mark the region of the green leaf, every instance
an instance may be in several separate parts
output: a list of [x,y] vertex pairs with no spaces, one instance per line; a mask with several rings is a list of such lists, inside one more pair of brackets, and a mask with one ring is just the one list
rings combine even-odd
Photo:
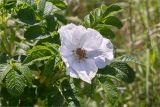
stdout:
[[26,84],[25,85],[25,80],[24,76],[17,73],[17,72],[13,70],[9,72],[6,77],[6,87],[9,93],[14,96],[20,96],[24,90],[24,88]]
[[107,16],[103,22],[107,25],[111,25],[116,27],[120,29],[123,25],[122,23],[117,17],[113,16],[108,16],[108,18]]
[[54,14],[57,19],[58,22],[65,24],[67,24],[67,19],[64,17],[65,16],[58,13],[56,13]]
[[[107,75],[115,76],[116,77],[117,74],[119,73],[112,67],[108,65],[104,69],[100,69],[98,70],[98,74],[102,74],[102,76],[107,76]],[[100,76],[101,76],[101,75]]]
[[99,75],[100,73],[100,77],[108,77],[106,76],[112,77],[118,80],[121,80],[127,83],[132,83],[134,81],[135,77],[135,73],[131,67],[126,63],[120,62],[114,62],[112,63],[104,68],[105,69],[100,69],[98,72]]
[[74,102],[72,103],[74,103],[76,107],[80,107],[80,103],[76,97],[74,91],[71,86],[70,83],[66,78],[64,81],[63,79],[63,82],[61,84],[62,92],[65,97],[66,98],[68,103]]
[[30,86],[32,85],[32,73],[29,67],[25,65],[17,64],[16,67],[17,70],[20,71],[25,78],[26,82],[27,85]]
[[59,8],[62,9],[66,9],[67,6],[66,5],[63,1],[59,0],[46,0],[53,3],[53,5],[54,5]]
[[46,62],[45,67],[43,72],[42,70],[42,74],[46,76],[48,76],[52,73],[54,72],[55,64],[55,57],[53,56],[54,57],[50,57],[50,59]]
[[48,15],[47,17],[46,15],[47,28],[48,31],[51,32],[55,31],[57,29],[55,29],[57,24],[55,20],[53,15]]
[[2,64],[0,66],[0,82],[1,84],[4,78],[5,78],[8,73],[8,71],[9,73],[12,68],[10,65]]
[[[7,55],[5,53],[1,53],[0,51],[0,63],[6,63],[7,59]],[[0,48],[2,48],[3,48],[1,44],[0,45],[1,47]],[[0,50],[1,52],[1,49]]]
[[36,62],[39,61],[45,60],[50,58],[50,56],[54,55],[53,51],[48,48],[44,46],[36,46],[34,47],[30,50],[28,51],[28,55],[25,59],[23,63],[24,64],[31,65]]
[[39,0],[38,6],[37,6],[39,14],[40,14],[42,17],[45,9],[46,1],[46,0]]
[[103,17],[105,17],[109,15],[110,14],[117,13],[121,11],[122,9],[119,5],[115,4],[111,5],[108,7],[104,7],[107,9],[104,9],[104,12]]
[[16,6],[17,0],[3,0],[4,2],[4,8],[6,9],[10,9]]
[[113,82],[109,79],[102,77],[104,78],[100,77],[102,78],[98,78],[100,79],[98,80],[100,85],[104,91],[109,101],[112,105],[115,105],[118,99],[119,95],[118,91]]
[[116,36],[115,35],[114,32],[110,29],[109,28],[109,27],[103,24],[99,24],[101,25],[97,25],[96,28],[101,34],[102,35],[107,38],[112,39]]
[[59,46],[60,45],[56,44],[46,42],[42,44],[49,48],[55,53],[57,54],[55,55],[59,55]]
[[37,19],[36,17],[37,17],[35,12],[34,11],[30,6],[25,6],[27,5],[23,6],[23,5],[18,8],[20,8],[17,12],[17,16],[16,17],[21,21],[28,24],[33,24],[39,21]]
[[60,88],[54,87],[53,86],[52,91],[49,95],[48,98],[48,105],[47,106],[57,107],[62,106],[64,106],[65,102],[64,96],[62,95],[59,89]]
[[13,96],[10,95],[12,94],[9,94],[6,88],[7,87],[1,87],[1,96],[2,100],[1,101],[1,105],[4,107],[5,105],[5,107],[9,106],[13,106],[17,107],[19,103],[19,100],[17,96],[17,98]]
[[39,25],[35,25],[30,27],[25,31],[24,36],[26,39],[31,40],[36,38],[40,36],[43,36],[47,31],[45,27]]
[[104,36],[108,38],[113,39],[115,36],[114,32],[110,29],[113,27],[116,27],[120,29],[123,25],[122,23],[117,17],[113,16],[116,13],[121,10],[120,6],[116,5],[112,5],[108,7],[104,5],[100,6],[102,7],[97,8],[92,11],[87,15],[84,18],[84,20],[83,25],[88,28],[92,28],[97,30]]
[[85,15],[84,22],[83,24],[87,27],[95,27],[96,24],[100,24],[101,20],[102,16],[101,18],[102,12],[101,8],[96,8],[96,9],[92,11],[86,16]]
[[[116,13],[121,10],[121,7],[117,5],[112,5],[108,7],[104,5],[100,6],[102,7],[97,8],[92,11],[87,15],[85,16],[83,24],[84,26],[93,28],[99,24],[106,24],[107,25],[108,23],[108,25],[113,23],[111,19],[108,19],[106,20],[106,18],[110,17],[108,18],[112,17],[115,19],[112,20],[117,22],[115,23],[118,23],[118,28],[120,28],[121,25],[122,27],[122,23],[120,23],[119,19],[116,18],[114,15],[113,17],[114,14],[111,13],[114,13]],[[107,22],[105,23],[105,19],[106,21],[109,20],[110,21],[111,20],[111,22]],[[112,16],[109,16],[111,14],[112,14],[113,15]],[[118,22],[116,21],[118,20]],[[114,23],[113,25],[115,25]]]
[[35,39],[37,40],[35,45],[41,45],[45,43],[45,42],[50,43],[54,44],[52,43],[56,44],[60,44],[59,34],[56,32],[54,32],[50,35],[41,36]]
[[111,68],[112,66],[117,72],[116,77],[121,79],[122,80],[127,83],[132,83],[134,81],[135,77],[135,72],[133,70],[127,63],[114,62],[111,64]]

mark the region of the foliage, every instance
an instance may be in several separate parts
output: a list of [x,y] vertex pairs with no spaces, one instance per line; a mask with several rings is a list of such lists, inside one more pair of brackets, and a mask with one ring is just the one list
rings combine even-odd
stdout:
[[115,14],[119,12],[120,12],[121,8],[120,6],[116,5],[112,5],[108,7],[104,5],[102,5],[102,6],[90,12],[90,14],[85,17],[84,20],[84,24],[86,27],[90,27],[95,29],[99,31],[102,35],[108,38],[114,38],[115,36],[110,26],[112,26],[116,27],[120,29],[123,25],[121,21],[116,17],[113,15]]
[[[109,65],[104,68],[99,70],[97,75],[93,81],[91,85],[83,82],[77,79],[73,79],[67,76],[66,73],[65,66],[61,59],[59,52],[59,47],[60,43],[59,36],[57,32],[58,28],[63,25],[66,24],[67,20],[63,13],[67,6],[65,2],[61,0],[3,0],[0,5],[0,16],[0,64],[0,89],[1,87],[0,105],[5,106],[36,106],[34,105],[43,106],[77,106],[77,107],[85,105],[79,100],[84,97],[93,99],[98,102],[105,101],[98,105],[102,106],[106,102],[112,106],[118,106],[119,93],[116,82],[122,82],[129,83],[133,82],[135,77],[135,73],[128,63],[128,62],[132,62],[136,63],[138,62],[135,58],[128,56],[122,56],[117,58]],[[120,29],[123,25],[119,18],[115,15],[123,9],[118,5],[114,4],[109,6],[102,5],[101,7],[95,9],[85,16],[83,24],[87,28],[91,27],[97,30],[104,36],[112,39],[116,37],[114,31],[111,29],[114,27]],[[100,92],[96,91],[101,88]],[[100,95],[99,99],[95,98]]]

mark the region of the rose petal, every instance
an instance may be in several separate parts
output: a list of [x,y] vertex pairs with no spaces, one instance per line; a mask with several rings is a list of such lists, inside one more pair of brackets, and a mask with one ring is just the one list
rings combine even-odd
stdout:
[[93,29],[88,28],[87,30],[87,34],[86,34],[81,42],[82,42],[82,45],[84,49],[91,50],[95,50],[99,48],[101,46],[103,39],[100,33]]
[[109,60],[112,60],[113,58],[113,46],[110,40],[105,38],[103,38],[103,41],[100,47],[100,51],[101,49],[103,53],[103,56]]
[[61,27],[58,31],[59,33],[63,31],[70,30],[71,30],[76,27],[76,25],[72,23]]
[[64,45],[62,45],[59,49],[62,56],[65,57],[73,55],[73,54],[72,50],[68,48]]
[[66,67],[68,67],[72,65],[77,59],[75,57],[71,55],[71,56],[66,57],[62,56],[62,59],[65,63]]
[[97,56],[99,57],[95,57],[95,62],[98,68],[103,68],[109,63],[106,62],[106,58],[102,56]]
[[96,57],[95,58],[95,62],[98,68],[103,68],[107,65],[110,64],[110,63],[113,58],[113,48],[112,44],[109,39],[103,38],[103,41],[100,47],[100,49],[102,53],[102,54]]
[[89,59],[86,60],[85,58],[85,60],[81,61],[83,60],[79,61],[75,61],[72,66],[75,71],[76,71],[80,78],[81,79],[84,81],[89,82],[87,83],[91,83],[91,80],[95,75],[98,70],[98,69],[94,61],[95,60]]
[[72,36],[71,31],[66,30],[61,32],[60,31],[60,35],[61,45],[64,45],[68,48],[73,49],[74,47],[73,43],[72,42]]
[[87,50],[86,48],[86,57],[89,58],[94,58],[99,56],[102,55],[103,51],[99,50]]
[[75,72],[77,71],[75,71],[70,67],[68,67],[67,70],[67,75],[69,75],[74,78],[79,78],[78,74]]
[[85,27],[81,26],[78,26],[74,28],[72,33],[73,37],[72,36],[72,41],[74,44],[76,48],[81,48],[81,43],[83,38],[87,33],[87,31]]

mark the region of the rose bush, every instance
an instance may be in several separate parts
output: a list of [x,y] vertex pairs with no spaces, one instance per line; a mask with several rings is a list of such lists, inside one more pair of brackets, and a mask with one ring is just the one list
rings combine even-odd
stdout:
[[107,102],[108,105],[117,105],[119,94],[117,81],[120,82],[130,83],[134,81],[135,73],[128,63],[131,62],[138,63],[138,61],[133,57],[126,55],[120,56],[113,59],[113,47],[111,42],[115,35],[111,27],[121,28],[123,24],[115,15],[117,13],[121,11],[121,7],[118,5],[107,6],[103,5],[90,12],[84,19],[83,23],[79,23],[79,25],[71,24],[67,24],[67,20],[64,13],[67,5],[64,1],[58,0],[0,0],[0,67],[0,105],[5,106],[36,106],[34,105],[43,106],[81,106],[85,105],[80,100],[84,98],[90,98],[100,106],[104,106]]

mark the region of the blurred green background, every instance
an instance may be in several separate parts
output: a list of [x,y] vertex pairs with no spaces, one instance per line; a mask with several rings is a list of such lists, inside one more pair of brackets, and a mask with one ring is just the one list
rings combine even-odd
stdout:
[[[69,6],[67,10],[66,15],[68,16],[67,19],[71,22],[78,23],[82,22],[82,20],[86,14],[88,14],[90,11],[103,4],[109,5],[115,3],[117,3],[122,6],[123,10],[118,16],[122,21],[123,23],[123,28],[119,30],[115,29],[116,35],[115,39],[112,41],[114,45],[115,49],[115,57],[121,55],[125,54],[129,54],[137,57],[137,59],[143,64],[139,65],[132,65],[136,72],[136,77],[135,81],[131,84],[127,85],[122,83],[119,83],[119,87],[118,87],[121,92],[121,95],[119,99],[121,107],[160,107],[160,0],[65,0],[68,2]],[[94,106],[94,102],[93,101],[92,103],[90,99],[81,99],[84,104],[84,106]]]

